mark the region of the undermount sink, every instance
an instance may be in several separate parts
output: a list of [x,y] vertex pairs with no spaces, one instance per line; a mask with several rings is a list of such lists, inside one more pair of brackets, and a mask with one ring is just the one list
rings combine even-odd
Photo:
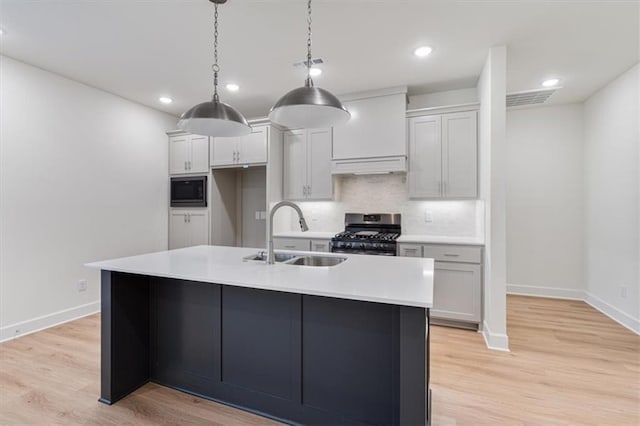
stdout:
[[[328,256],[299,255],[290,253],[274,253],[275,262],[291,265],[304,266],[329,267],[337,265],[343,262],[347,259],[346,257]],[[243,258],[244,261],[256,261],[265,262],[267,258],[267,252],[260,252]]]
[[[275,262],[285,262],[298,257],[297,255],[288,253],[274,253]],[[253,255],[248,256],[243,258],[243,260],[248,261],[263,261],[263,262],[267,260],[267,253],[263,251]]]
[[328,267],[337,265],[345,261],[347,258],[343,257],[315,256],[302,256],[298,257],[294,260],[287,262],[287,264],[305,266],[321,266]]

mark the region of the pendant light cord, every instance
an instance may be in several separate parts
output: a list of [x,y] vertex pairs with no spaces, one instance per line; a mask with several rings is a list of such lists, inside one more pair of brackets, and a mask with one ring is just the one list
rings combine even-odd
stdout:
[[308,26],[307,51],[307,72],[306,87],[313,87],[313,82],[311,76],[311,67],[312,55],[311,51],[312,41],[312,0],[308,0],[307,6],[308,12],[308,16],[307,20]]
[[214,64],[212,65],[212,69],[214,73],[214,88],[213,103],[219,103],[218,86],[218,74],[220,70],[218,63],[218,3],[214,3]]

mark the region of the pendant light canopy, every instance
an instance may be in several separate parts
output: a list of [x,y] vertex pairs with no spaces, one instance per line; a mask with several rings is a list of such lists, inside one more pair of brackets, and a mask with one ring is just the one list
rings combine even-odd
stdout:
[[214,63],[212,67],[214,74],[214,93],[211,101],[201,103],[191,108],[182,115],[177,125],[177,127],[190,133],[209,136],[219,137],[242,136],[251,133],[251,128],[244,116],[238,111],[226,103],[220,102],[218,92],[218,74],[220,70],[218,63],[218,4],[223,4],[227,0],[210,0],[214,5],[215,9],[214,16]]
[[290,128],[308,128],[329,127],[344,124],[350,119],[350,114],[337,97],[328,91],[314,86],[311,76],[311,0],[308,0],[308,21],[307,58],[306,64],[307,68],[307,77],[304,85],[289,92],[279,99],[272,108],[269,117],[271,121]]

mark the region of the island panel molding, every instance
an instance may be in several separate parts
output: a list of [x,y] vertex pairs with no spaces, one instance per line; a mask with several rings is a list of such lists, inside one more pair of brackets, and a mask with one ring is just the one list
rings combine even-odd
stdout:
[[429,396],[428,392],[429,308],[334,298],[104,270],[102,274],[102,381],[100,402],[112,404],[149,381],[279,420],[304,424],[429,424]]

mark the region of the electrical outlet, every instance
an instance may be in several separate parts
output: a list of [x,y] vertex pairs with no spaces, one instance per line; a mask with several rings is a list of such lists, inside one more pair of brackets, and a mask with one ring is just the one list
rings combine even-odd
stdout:
[[433,221],[433,214],[432,210],[428,209],[425,212],[425,222],[430,223],[434,222]]
[[21,332],[21,330],[17,328],[15,330],[15,335],[19,335]]
[[86,279],[82,279],[77,282],[77,291],[79,292],[83,292],[87,290],[87,281]]
[[628,290],[628,286],[623,285],[621,286],[620,287],[620,295],[622,299],[626,299],[627,297]]

